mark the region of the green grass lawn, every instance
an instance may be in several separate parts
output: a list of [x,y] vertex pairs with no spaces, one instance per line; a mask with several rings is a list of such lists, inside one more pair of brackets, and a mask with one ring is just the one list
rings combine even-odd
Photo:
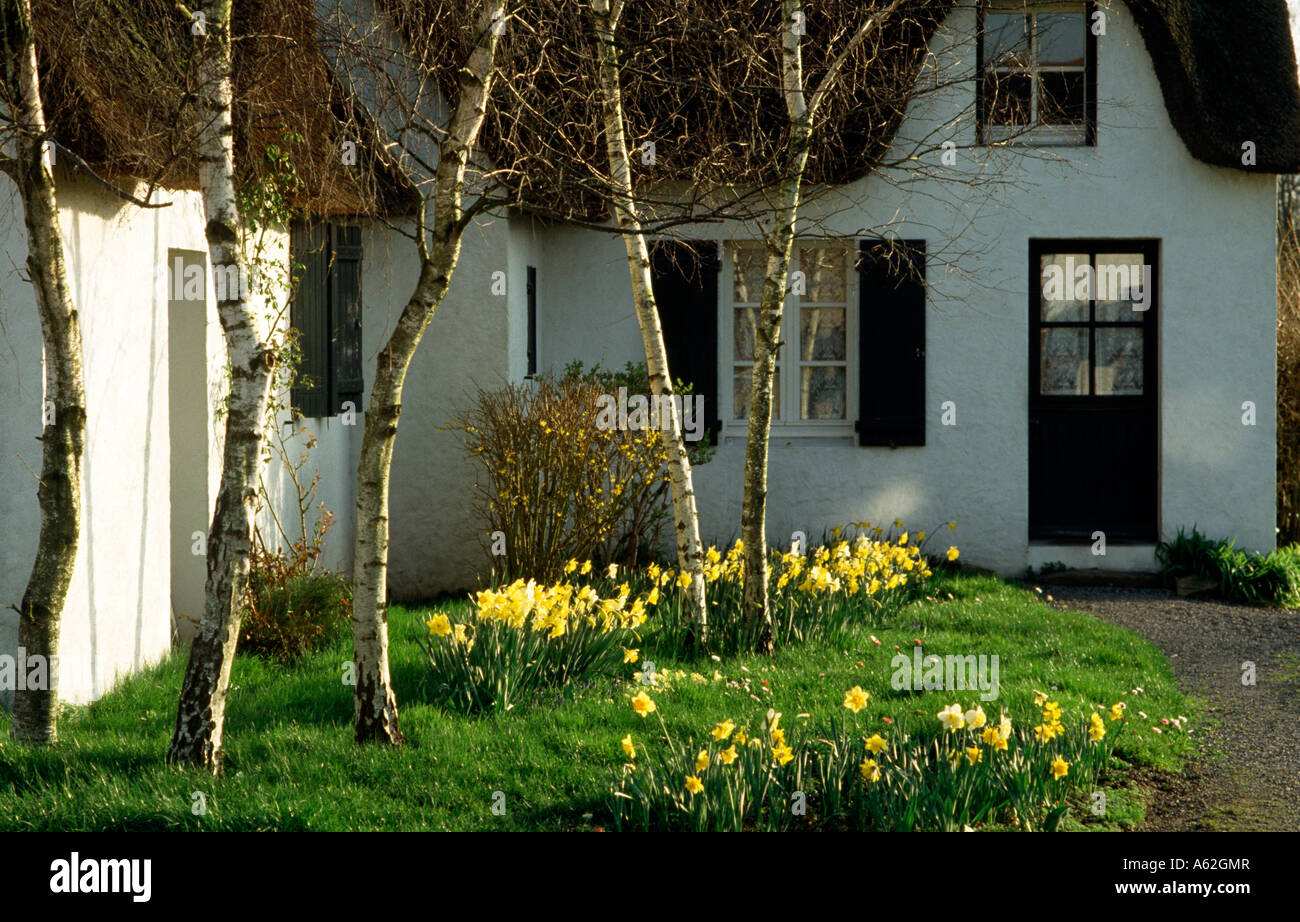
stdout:
[[[242,655],[235,661],[225,734],[226,772],[219,779],[163,765],[185,663],[178,655],[128,680],[90,707],[69,710],[60,724],[60,745],[52,751],[29,752],[8,740],[8,717],[0,714],[0,829],[86,830],[431,829],[567,829],[607,825],[610,783],[624,761],[619,741],[626,734],[653,746],[659,722],[636,717],[627,703],[635,688],[628,673],[493,716],[468,719],[427,704],[424,667],[414,637],[423,635],[428,608],[392,608],[391,654],[406,748],[358,747],[351,742],[352,688],[341,683],[344,661],[351,659],[350,637],[289,667]],[[1048,691],[1068,715],[1124,700],[1130,717],[1116,753],[1127,762],[1175,770],[1192,745],[1186,734],[1167,728],[1159,735],[1149,729],[1162,717],[1195,716],[1196,705],[1178,694],[1170,664],[1139,636],[1080,613],[1055,611],[1024,589],[986,576],[954,575],[938,578],[932,598],[907,607],[891,624],[864,627],[845,648],[817,645],[784,649],[774,656],[685,663],[656,655],[651,634],[641,651],[659,670],[689,674],[652,694],[670,731],[700,738],[725,717],[756,727],[768,706],[783,712],[785,724],[841,713],[845,689],[861,684],[872,696],[860,726],[884,728],[883,716],[921,727],[953,700],[970,705],[978,693],[896,691],[890,687],[891,658],[922,640],[926,654],[998,654],[1002,695],[983,706],[993,719],[1003,709],[1018,722],[1036,722],[1033,690]],[[495,791],[504,794],[504,815],[493,814]],[[207,814],[195,815],[196,793],[202,792]]]

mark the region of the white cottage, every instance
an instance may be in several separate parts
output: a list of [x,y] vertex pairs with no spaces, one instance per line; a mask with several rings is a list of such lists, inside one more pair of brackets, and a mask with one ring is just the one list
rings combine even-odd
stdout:
[[[883,167],[821,192],[804,211],[796,265],[808,283],[791,296],[778,413],[773,425],[768,530],[772,540],[865,519],[931,528],[954,519],[964,560],[1009,574],[1057,560],[1079,567],[1151,569],[1156,541],[1188,525],[1262,551],[1275,546],[1275,174],[1300,169],[1300,93],[1283,0],[1205,5],[1186,0],[936,0],[943,14],[917,81],[960,70],[965,77],[917,99],[895,126],[887,155],[942,137],[920,186]],[[88,406],[82,542],[62,628],[60,686],[72,702],[97,698],[120,676],[160,657],[201,609],[203,565],[193,537],[206,529],[219,477],[224,350],[210,279],[198,299],[174,275],[207,263],[201,204],[191,182],[174,181],[158,195],[170,208],[138,209],[60,159],[59,192],[73,294],[83,319]],[[390,595],[405,600],[468,588],[488,568],[469,501],[475,474],[446,425],[474,386],[517,381],[576,359],[609,367],[643,359],[621,239],[599,230],[514,214],[479,217],[466,236],[460,267],[408,376],[392,481]],[[303,332],[306,371],[319,386],[293,396],[314,439],[322,502],[337,516],[326,562],[349,568],[360,427],[346,405],[363,409],[375,355],[416,282],[414,246],[383,221],[358,220],[339,207],[307,225],[278,229],[275,247],[315,253],[289,320]],[[745,423],[747,309],[756,302],[753,229],[737,223],[676,230],[694,245],[691,259],[656,258],[656,277],[672,370],[702,394],[718,452],[695,479],[705,539],[723,543],[738,533]],[[35,552],[42,395],[41,338],[30,287],[21,276],[27,250],[15,190],[4,179],[8,219],[0,235],[0,607],[19,604]],[[16,612],[0,613],[0,654],[15,650]],[[273,504],[291,502],[283,470],[267,474]],[[893,240],[908,259],[882,259],[881,239]]]

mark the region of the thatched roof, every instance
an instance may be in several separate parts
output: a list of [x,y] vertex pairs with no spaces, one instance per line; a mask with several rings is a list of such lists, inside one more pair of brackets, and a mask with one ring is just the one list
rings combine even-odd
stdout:
[[[624,98],[631,142],[657,141],[656,180],[725,175],[736,163],[771,164],[784,144],[774,42],[754,53],[753,35],[776,35],[777,2],[741,3],[734,0],[643,0],[629,4],[619,36],[624,48]],[[33,0],[49,121],[56,139],[100,169],[186,188],[196,185],[197,169],[189,136],[192,100],[186,83],[191,37],[172,0]],[[1126,0],[1153,60],[1173,123],[1191,154],[1212,165],[1265,172],[1300,172],[1300,90],[1284,0]],[[338,85],[319,50],[314,0],[236,0],[236,141],[239,167],[247,176],[265,172],[264,152],[271,144],[286,149],[305,185],[295,204],[325,213],[367,210],[378,194],[339,157],[343,106]],[[586,165],[604,162],[598,108],[592,96],[590,34],[583,4],[567,0],[530,0],[524,12],[529,28],[511,28],[502,42],[502,64],[529,77],[510,90],[498,81],[481,141],[496,162],[516,169],[523,198],[552,213],[590,214],[598,185]],[[842,184],[878,166],[903,119],[907,87],[916,77],[932,34],[957,0],[908,0],[905,19],[887,30],[846,68],[844,90],[827,110],[807,172],[810,182]],[[423,51],[449,93],[473,36],[461,3],[445,0],[378,0],[414,46]],[[877,0],[808,0],[805,64],[812,83],[825,65],[827,48]],[[1257,165],[1242,165],[1242,144],[1257,144]]]
[[[173,188],[196,188],[198,171],[193,140],[193,76],[189,71],[193,45],[189,23],[178,13],[174,0],[32,0],[47,118],[54,139],[86,161],[101,176],[134,178]],[[351,137],[342,130],[337,86],[316,44],[316,24],[311,0],[234,0],[234,14],[236,164],[242,180],[278,172],[266,159],[267,148],[276,147],[286,154],[302,184],[292,198],[294,206],[321,214],[359,212],[391,205],[391,189],[343,163],[340,145]]]
[[[1297,61],[1284,0],[1125,0],[1138,24],[1156,68],[1171,119],[1191,154],[1212,165],[1277,173],[1300,173],[1300,88],[1297,84]],[[1242,145],[1249,140],[1256,144],[1258,161],[1254,168],[1242,166]]]

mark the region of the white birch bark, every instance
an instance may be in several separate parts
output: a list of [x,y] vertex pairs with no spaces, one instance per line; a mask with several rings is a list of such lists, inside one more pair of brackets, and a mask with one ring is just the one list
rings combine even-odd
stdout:
[[68,285],[54,181],[39,80],[30,0],[0,0],[0,26],[3,30],[5,100],[15,131],[15,159],[4,164],[5,171],[16,181],[23,204],[28,246],[27,266],[36,297],[45,353],[46,391],[43,409],[42,460],[38,494],[41,518],[36,557],[21,603],[17,640],[30,662],[34,656],[46,657],[46,687],[38,689],[19,687],[15,692],[11,737],[34,747],[57,743],[58,689],[54,663],[58,653],[60,624],[78,548],[81,511],[81,478],[86,415],[81,338],[78,316]]
[[668,400],[671,408],[671,427],[660,432],[667,448],[677,554],[680,570],[690,575],[689,604],[696,631],[687,644],[707,648],[708,624],[703,555],[693,477],[677,403],[672,400],[673,388],[657,305],[653,291],[650,258],[633,192],[621,97],[620,68],[614,38],[625,0],[591,0],[597,43],[604,132],[612,179],[611,210],[620,228],[626,248],[635,309],[644,347],[652,393]]
[[240,284],[226,286],[217,306],[227,348],[230,380],[221,484],[207,541],[207,571],[204,613],[192,645],[168,757],[171,762],[199,765],[214,773],[220,770],[226,699],[242,613],[242,598],[249,574],[251,544],[265,437],[265,421],[276,355],[261,336],[251,293],[249,268],[241,248],[234,171],[232,96],[231,0],[211,0],[201,8],[206,20],[203,34],[195,35],[197,62],[197,136],[200,190],[204,205],[210,262],[214,272],[236,265]]
[[804,17],[802,0],[782,0],[783,19],[781,45],[783,94],[790,128],[790,141],[781,169],[777,204],[768,241],[764,284],[755,344],[743,485],[741,535],[744,546],[744,616],[758,629],[757,652],[773,651],[772,621],[769,603],[767,551],[765,529],[769,444],[774,381],[788,277],[805,169],[812,143],[816,114],[827,94],[833,90],[848,57],[902,6],[903,0],[894,0],[882,13],[868,17],[833,60],[809,100],[805,96],[800,39]]
[[463,210],[466,170],[484,120],[494,72],[499,29],[504,16],[505,0],[486,0],[477,23],[479,39],[460,74],[457,103],[441,146],[434,181],[432,222],[427,241],[423,219],[418,230],[421,267],[418,283],[377,359],[376,373],[365,415],[357,485],[357,523],[354,566],[353,609],[356,677],[354,721],[355,741],[402,744],[397,702],[391,685],[388,651],[387,582],[389,531],[389,483],[405,376],[422,337],[444,297],[459,258],[464,227]]

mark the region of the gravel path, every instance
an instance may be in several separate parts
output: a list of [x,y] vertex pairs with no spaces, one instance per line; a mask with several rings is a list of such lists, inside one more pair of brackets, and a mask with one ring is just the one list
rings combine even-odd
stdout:
[[[1167,590],[1047,586],[1058,607],[1088,612],[1143,635],[1169,656],[1182,691],[1205,698],[1207,704],[1196,728],[1200,738],[1197,760],[1180,775],[1148,772],[1142,778],[1156,789],[1144,828],[1155,831],[1212,830],[1265,830],[1300,831],[1300,613],[1180,597]],[[1256,686],[1242,684],[1244,660],[1256,664]]]

